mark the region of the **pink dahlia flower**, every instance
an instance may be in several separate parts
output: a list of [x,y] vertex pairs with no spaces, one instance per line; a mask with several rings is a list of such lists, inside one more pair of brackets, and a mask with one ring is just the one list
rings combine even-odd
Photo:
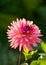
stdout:
[[19,51],[21,51],[23,49],[25,52],[26,46],[29,50],[33,50],[32,46],[37,46],[37,43],[40,43],[41,39],[39,38],[41,35],[39,27],[34,24],[33,25],[33,21],[26,21],[26,19],[22,19],[18,20],[17,18],[17,21],[13,21],[9,27],[8,25],[8,28],[7,32],[8,38],[10,43],[11,41],[10,46],[15,49],[18,47],[19,47]]

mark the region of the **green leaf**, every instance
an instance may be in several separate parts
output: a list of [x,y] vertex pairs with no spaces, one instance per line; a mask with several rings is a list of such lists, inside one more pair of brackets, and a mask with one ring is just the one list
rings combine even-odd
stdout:
[[41,46],[44,52],[46,52],[46,45],[43,41],[41,44]]
[[38,60],[35,60],[30,63],[30,65],[46,65],[46,55],[42,60],[39,56]]
[[[39,65],[46,65],[46,55],[41,58],[39,57],[37,61]],[[43,54],[42,53],[42,55],[43,55]]]
[[27,60],[31,58],[32,56],[33,55],[38,51],[37,50],[29,52],[27,56],[26,55],[27,59]]
[[25,60],[27,60],[31,58],[33,56],[31,55],[35,55],[33,54],[37,52],[37,50],[29,52],[28,48],[26,48],[26,49],[23,53],[25,57]]
[[40,61],[40,65],[46,65],[46,60],[45,59]]
[[39,65],[46,65],[46,56],[42,58],[39,57],[38,59]]
[[31,54],[32,55],[38,51],[36,50],[29,53]]
[[37,60],[33,61],[29,64],[32,65],[38,65]]

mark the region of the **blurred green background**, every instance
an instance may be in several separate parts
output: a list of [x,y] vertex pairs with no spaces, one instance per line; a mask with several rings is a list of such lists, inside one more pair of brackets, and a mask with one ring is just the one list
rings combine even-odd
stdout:
[[[11,22],[14,20],[16,20],[16,18],[20,18],[18,19],[22,18],[26,18],[28,20],[33,20],[35,24],[37,24],[41,30],[41,31],[43,35],[42,40],[46,42],[46,0],[0,0],[0,65],[17,65],[19,54],[18,49],[14,50],[15,49],[11,49],[11,47],[9,45],[6,33],[7,29],[7,27],[10,23]],[[23,60],[22,61],[23,63]]]

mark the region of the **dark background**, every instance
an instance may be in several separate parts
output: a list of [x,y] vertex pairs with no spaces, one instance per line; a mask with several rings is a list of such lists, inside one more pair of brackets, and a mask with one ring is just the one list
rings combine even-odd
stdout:
[[[46,42],[46,0],[0,0],[0,65],[17,65],[19,54],[18,49],[14,50],[15,49],[11,49],[10,45],[9,45],[6,33],[7,31],[7,27],[10,23],[11,22],[14,20],[16,20],[16,18],[20,18],[18,19],[22,18],[26,18],[28,20],[33,20],[36,25],[38,25],[41,30],[41,31],[43,35],[42,40]],[[22,60],[23,62],[23,59]]]

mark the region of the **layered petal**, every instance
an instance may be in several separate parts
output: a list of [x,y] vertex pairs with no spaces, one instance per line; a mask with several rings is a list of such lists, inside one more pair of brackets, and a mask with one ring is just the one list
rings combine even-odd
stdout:
[[36,44],[41,42],[41,39],[39,37],[43,36],[41,35],[41,31],[38,26],[37,27],[34,23],[33,25],[33,21],[30,21],[23,18],[23,19],[18,20],[17,18],[17,20],[12,22],[10,26],[8,26],[8,28],[7,33],[10,44],[11,47],[15,49],[18,47],[19,47],[19,51],[24,50],[25,52],[26,46],[29,50],[33,50],[32,46],[36,46],[35,47],[38,45]]

